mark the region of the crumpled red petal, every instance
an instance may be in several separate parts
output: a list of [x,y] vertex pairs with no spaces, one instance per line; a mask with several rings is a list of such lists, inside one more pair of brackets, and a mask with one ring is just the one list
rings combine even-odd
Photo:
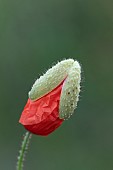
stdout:
[[49,93],[41,98],[35,101],[30,101],[32,100],[28,99],[26,106],[25,106],[19,121],[26,129],[34,134],[45,136],[49,134],[59,127],[62,124],[63,120],[64,119],[59,119],[59,106],[60,96],[63,84],[63,81],[59,86]]

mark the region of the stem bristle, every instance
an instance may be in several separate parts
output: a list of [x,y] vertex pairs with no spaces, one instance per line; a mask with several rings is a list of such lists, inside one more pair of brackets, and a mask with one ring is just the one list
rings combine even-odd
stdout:
[[27,152],[29,143],[31,136],[32,136],[30,132],[26,132],[26,133],[23,138],[22,144],[21,145],[21,149],[19,151],[19,156],[17,158],[17,165],[16,170],[23,170],[23,165],[25,158],[25,156]]

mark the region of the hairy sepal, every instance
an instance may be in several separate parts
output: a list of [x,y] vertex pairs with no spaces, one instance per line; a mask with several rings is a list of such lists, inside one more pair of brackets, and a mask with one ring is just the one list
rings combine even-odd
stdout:
[[32,100],[36,100],[42,97],[50,92],[55,88],[65,79],[68,74],[68,73],[74,62],[74,60],[72,59],[67,59],[57,63],[56,65],[51,68],[43,75],[38,79],[35,82],[32,87],[31,91],[29,93],[29,98]]
[[62,119],[66,119],[70,118],[70,117],[74,112],[75,109],[77,105],[77,103],[79,99],[80,86],[81,76],[81,69],[80,64],[76,61],[75,61],[68,72],[67,78],[65,79],[62,90],[60,99],[59,112],[59,117]]

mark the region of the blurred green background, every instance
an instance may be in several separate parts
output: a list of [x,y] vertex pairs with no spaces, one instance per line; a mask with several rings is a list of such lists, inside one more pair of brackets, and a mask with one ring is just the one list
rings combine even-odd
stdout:
[[0,170],[15,170],[18,152],[25,129],[18,122],[20,116],[28,97],[28,92],[34,82],[39,76],[42,73],[59,60],[66,58],[73,58],[78,60],[82,66],[82,88],[80,100],[76,112],[69,121],[65,121],[59,129],[47,137],[37,136],[33,135],[28,153],[26,159],[25,170],[113,170],[113,0],[97,0],[93,1],[89,0],[36,0],[0,0],[0,75],[1,79],[0,84],[0,135]]

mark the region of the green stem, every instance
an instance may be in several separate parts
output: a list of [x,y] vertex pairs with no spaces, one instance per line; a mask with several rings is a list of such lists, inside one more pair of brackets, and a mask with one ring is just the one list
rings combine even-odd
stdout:
[[28,148],[29,141],[31,137],[31,133],[30,132],[26,132],[26,133],[22,142],[21,149],[20,149],[18,158],[17,163],[17,170],[23,170],[23,165],[26,152]]

